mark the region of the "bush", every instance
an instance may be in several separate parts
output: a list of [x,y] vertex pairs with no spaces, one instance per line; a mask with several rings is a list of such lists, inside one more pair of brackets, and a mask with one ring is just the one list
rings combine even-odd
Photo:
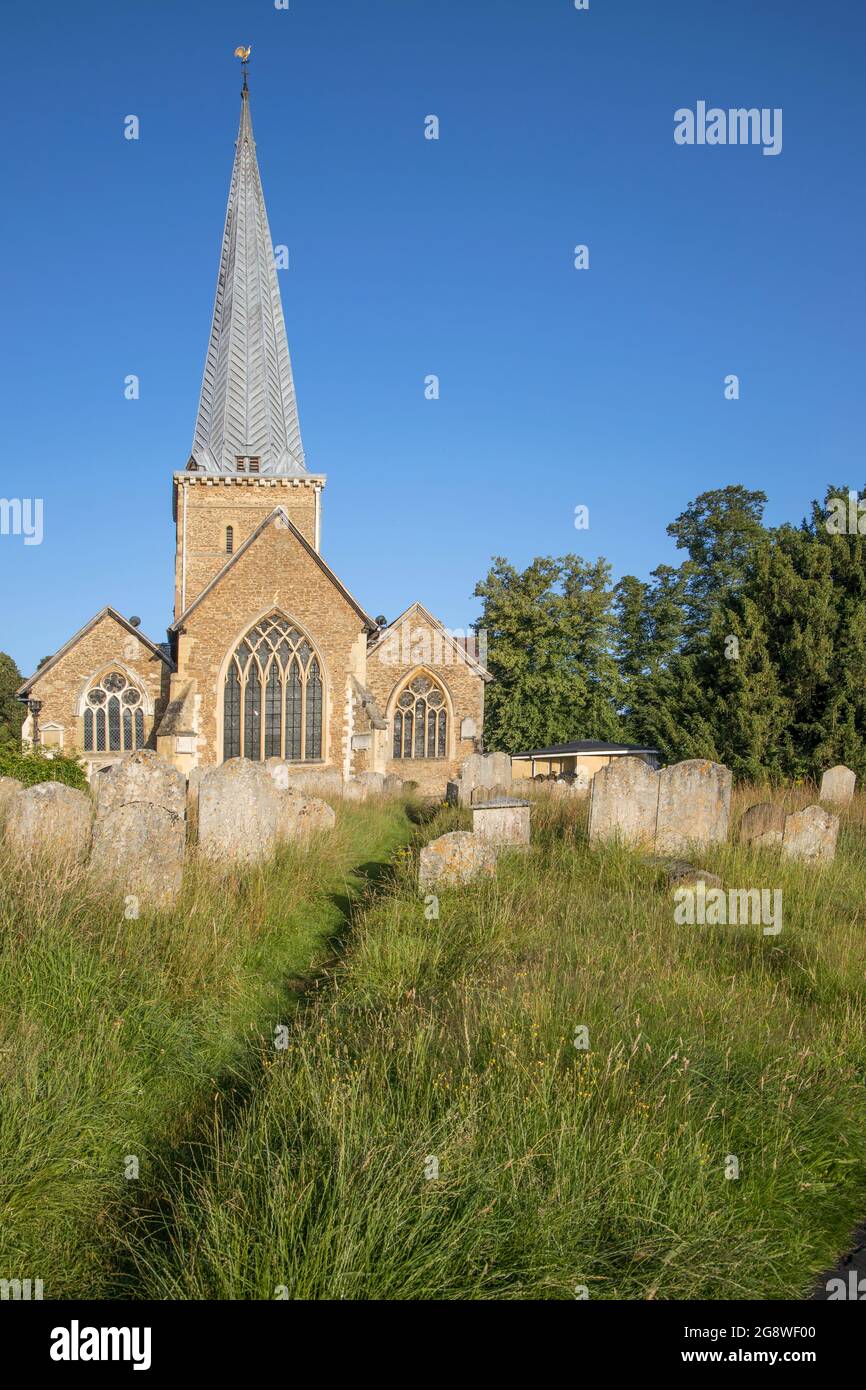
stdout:
[[0,775],[14,778],[27,786],[53,780],[77,789],[88,790],[88,783],[82,763],[74,752],[49,754],[41,749],[28,746],[22,749],[14,742],[10,741],[0,746]]

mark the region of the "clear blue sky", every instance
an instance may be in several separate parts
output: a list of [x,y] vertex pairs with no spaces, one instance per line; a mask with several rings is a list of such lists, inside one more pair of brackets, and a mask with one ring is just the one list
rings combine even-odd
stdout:
[[[570,0],[298,0],[281,12],[269,0],[46,4],[4,9],[6,139],[2,143],[3,495],[44,498],[44,543],[0,536],[1,644],[27,673],[108,601],[163,640],[172,598],[171,473],[188,459],[206,345],[239,107],[238,43],[252,43],[251,105],[274,242],[289,244],[292,265],[280,277],[309,468],[326,472],[322,554],[370,612],[393,617],[415,597],[455,628],[477,615],[472,589],[497,552],[522,566],[538,554],[606,555],[618,576],[679,558],[664,528],[699,491],[737,481],[769,493],[768,520],[799,519],[826,483],[864,480],[864,170],[866,9],[861,0],[599,0],[580,13]],[[674,110],[697,104],[783,108],[783,153],[773,158],[752,147],[679,147],[673,142]],[[590,271],[573,270],[572,247],[590,245]],[[741,376],[741,400],[723,399],[725,374]],[[426,374],[440,375],[441,400],[424,400]],[[139,115],[141,140],[123,139],[125,115]],[[126,374],[140,375],[141,399],[124,400]],[[440,141],[422,138],[427,114],[440,117]],[[575,505],[590,507],[590,530],[574,530]]]

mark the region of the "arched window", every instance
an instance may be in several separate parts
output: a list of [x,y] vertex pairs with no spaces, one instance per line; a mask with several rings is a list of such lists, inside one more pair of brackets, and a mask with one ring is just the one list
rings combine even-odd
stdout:
[[234,547],[234,534],[233,527],[229,525],[226,528],[225,550],[227,554],[232,554]]
[[232,655],[226,674],[223,695],[223,759],[241,756],[256,760],[273,756],[296,761],[322,760],[323,734],[323,686],[320,662],[309,641],[283,617],[275,613],[250,630]]
[[88,752],[129,752],[144,746],[144,717],[142,692],[120,671],[111,671],[102,677],[87,693],[83,720],[84,750]]
[[436,682],[426,675],[419,675],[411,680],[398,698],[394,716],[393,743],[393,758],[445,758],[447,753],[447,712],[444,692]]

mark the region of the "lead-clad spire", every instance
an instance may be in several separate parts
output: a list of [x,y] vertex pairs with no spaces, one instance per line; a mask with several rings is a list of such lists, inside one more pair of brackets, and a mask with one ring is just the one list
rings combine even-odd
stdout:
[[306,472],[291,366],[271,238],[255,150],[244,64],[244,83],[239,131],[226,215],[215,304],[190,463],[207,472],[224,474],[238,471],[237,460],[257,459],[260,474],[300,475]]

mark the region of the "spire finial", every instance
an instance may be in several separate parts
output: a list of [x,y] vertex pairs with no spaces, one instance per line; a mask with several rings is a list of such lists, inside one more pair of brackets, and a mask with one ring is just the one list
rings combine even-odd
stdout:
[[248,93],[247,76],[249,58],[251,51],[251,46],[240,46],[235,49],[234,56],[241,59],[243,78],[242,96]]

